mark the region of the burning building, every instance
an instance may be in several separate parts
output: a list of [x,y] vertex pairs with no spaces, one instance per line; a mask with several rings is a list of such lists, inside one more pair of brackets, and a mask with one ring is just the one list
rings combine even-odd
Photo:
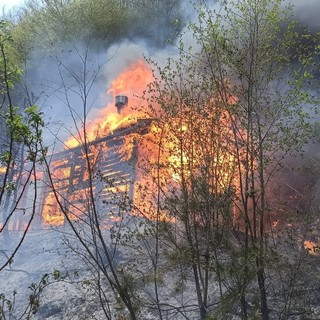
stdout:
[[[200,186],[206,186],[207,194],[224,194],[234,182],[233,169],[235,162],[229,149],[229,145],[224,138],[230,135],[228,114],[219,112],[216,99],[208,99],[202,106],[201,113],[195,115],[193,106],[179,105],[179,101],[174,101],[175,105],[182,110],[159,121],[147,114],[148,106],[141,104],[141,100],[135,100],[135,94],[143,92],[152,79],[152,72],[144,62],[139,60],[118,76],[112,83],[108,93],[114,97],[114,101],[101,111],[77,138],[72,137],[65,141],[66,149],[48,157],[48,169],[39,183],[41,190],[37,205],[38,216],[44,225],[63,225],[66,219],[85,219],[96,210],[95,214],[105,221],[121,212],[132,212],[133,206],[138,214],[149,217],[159,213],[160,206],[162,215],[172,214],[164,202],[170,198],[180,197],[181,184],[193,191]],[[200,203],[206,203],[205,199],[200,199]],[[204,175],[206,169],[210,171]],[[26,204],[22,207],[31,207]],[[160,118],[159,114],[153,115]]]
[[116,214],[119,210],[126,211],[125,205],[129,206],[135,192],[134,184],[137,168],[136,161],[137,146],[140,138],[147,134],[152,122],[150,118],[141,111],[141,100],[133,95],[143,91],[152,78],[152,74],[143,60],[138,60],[122,72],[109,84],[110,88],[107,93],[115,99],[101,110],[96,111],[95,116],[86,127],[86,131],[79,134],[78,139],[73,136],[65,141],[65,150],[50,155],[47,159],[47,168],[38,168],[37,184],[31,181],[24,186],[24,194],[17,205],[18,211],[10,221],[9,230],[22,230],[31,216],[34,216],[34,226],[42,225],[63,225],[67,216],[71,219],[81,219],[90,213],[92,205],[89,199],[93,199],[102,219]]
[[[99,209],[99,215],[102,220],[111,216],[117,215],[121,211],[125,211],[133,200],[136,171],[136,144],[140,137],[148,133],[152,119],[139,119],[132,123],[118,128],[105,136],[96,139],[85,145],[80,145],[52,155],[50,162],[50,177],[51,181],[44,190],[44,199],[41,214],[44,224],[55,225],[62,225],[65,220],[65,212],[68,212],[70,219],[77,219],[85,216],[90,212],[89,203],[94,197],[95,207]],[[119,115],[128,103],[128,97],[123,95],[115,97],[115,102]]]

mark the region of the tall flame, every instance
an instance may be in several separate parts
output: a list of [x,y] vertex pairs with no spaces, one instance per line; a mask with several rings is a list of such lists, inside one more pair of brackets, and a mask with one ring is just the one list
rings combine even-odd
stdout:
[[[136,122],[138,118],[144,118],[148,116],[141,106],[142,101],[136,96],[143,93],[147,86],[153,79],[152,71],[144,60],[140,59],[126,69],[111,82],[111,88],[106,92],[114,97],[118,95],[123,94],[129,96],[129,105],[119,115],[113,101],[100,111],[98,115],[94,120],[87,124],[86,131],[86,137],[87,141],[92,141],[102,136],[104,136],[123,126],[127,126]],[[72,148],[81,144],[82,134],[81,137],[70,137],[65,143],[66,148]]]
[[[134,188],[132,198],[135,210],[132,214],[140,214],[152,218],[158,213],[159,203],[159,192],[163,195],[173,189],[179,190],[182,183],[192,184],[195,179],[202,174],[204,169],[219,172],[213,178],[207,171],[207,184],[213,193],[220,193],[227,189],[232,184],[234,160],[227,145],[228,143],[223,137],[230,135],[229,119],[227,113],[220,110],[217,106],[217,99],[209,99],[206,105],[202,106],[203,114],[194,112],[194,106],[176,106],[182,110],[165,119],[154,119],[147,124],[148,130],[142,134],[135,132],[130,132],[121,138],[123,143],[115,149],[105,144],[104,157],[111,152],[118,153],[120,162],[136,160]],[[143,60],[139,60],[118,75],[111,83],[111,88],[106,92],[114,97],[118,95],[127,95],[129,99],[129,104],[119,115],[113,101],[100,111],[97,117],[86,126],[86,142],[93,141],[98,138],[108,136],[118,129],[127,128],[142,119],[148,118],[146,102],[137,97],[145,92],[148,85],[153,79],[152,71]],[[89,180],[89,172],[94,173],[94,166],[98,161],[101,148],[100,143],[90,145],[87,155],[92,163],[90,171],[85,160],[77,166],[71,163],[79,156],[74,156],[69,153],[69,158],[57,160],[53,164],[55,183],[55,187],[63,192],[68,193],[66,203],[68,218],[73,219],[86,213],[91,209],[86,207],[85,200],[90,198],[86,184]],[[57,225],[64,224],[64,217],[55,204],[55,200],[51,191],[45,200],[43,216],[46,223]],[[126,193],[131,187],[124,181],[119,184],[104,186],[102,191],[111,194]],[[83,133],[78,138],[74,137],[67,140],[65,144],[70,148],[78,146],[83,138]],[[108,167],[104,175],[106,179],[114,174]],[[161,215],[165,217],[167,212],[163,211]],[[234,103],[237,99],[233,99],[230,103]]]

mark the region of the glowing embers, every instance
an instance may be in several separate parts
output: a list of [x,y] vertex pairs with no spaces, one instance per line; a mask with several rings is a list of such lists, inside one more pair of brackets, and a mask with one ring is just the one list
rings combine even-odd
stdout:
[[[87,164],[83,157],[83,152],[79,149],[72,152],[64,152],[54,155],[54,161],[52,162],[50,171],[52,186],[47,188],[47,192],[45,192],[42,213],[43,223],[56,226],[63,225],[66,219],[76,219],[82,215],[87,210],[86,205],[88,182],[88,175]],[[89,159],[94,158],[93,156],[89,156]]]
[[318,244],[314,242],[309,240],[305,240],[304,243],[304,249],[306,249],[309,254],[314,255],[318,255],[320,252],[320,248],[319,244]]
[[137,133],[131,132],[123,137],[123,143],[119,146],[117,148],[117,150],[116,150],[119,155],[121,159],[121,161],[129,161],[134,155],[136,147],[137,142],[139,139],[139,134]]
[[88,191],[89,190],[84,189],[80,190],[77,190],[77,192],[67,193],[64,194],[51,191],[45,198],[42,214],[43,225],[60,226],[64,224],[67,219],[73,220],[77,220],[82,217],[89,212],[87,200],[89,196]]

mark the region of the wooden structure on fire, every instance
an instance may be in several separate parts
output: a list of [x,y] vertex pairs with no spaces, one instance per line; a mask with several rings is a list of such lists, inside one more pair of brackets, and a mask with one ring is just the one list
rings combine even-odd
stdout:
[[[136,160],[137,138],[131,138],[148,133],[152,119],[139,119],[137,122],[126,127],[122,127],[109,134],[90,143],[86,146],[80,146],[54,154],[51,158],[51,174],[56,192],[48,185],[44,193],[44,197],[43,206],[41,210],[41,216],[44,224],[53,225],[61,225],[66,221],[61,206],[65,209],[71,219],[84,218],[90,214],[92,209],[91,199],[94,198],[96,207],[102,220],[120,213],[129,209],[128,205],[133,198],[136,169]],[[88,169],[88,161],[89,160],[91,169]],[[128,147],[131,151],[126,154]]]

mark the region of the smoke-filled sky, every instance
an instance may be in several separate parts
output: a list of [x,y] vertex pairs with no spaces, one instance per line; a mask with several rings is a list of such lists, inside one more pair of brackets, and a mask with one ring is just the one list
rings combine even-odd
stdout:
[[3,7],[4,8],[6,12],[11,9],[15,6],[18,6],[23,5],[24,1],[25,0],[0,0],[0,5],[1,11]]
[[292,3],[294,4],[296,13],[298,18],[300,22],[306,25],[315,32],[319,32],[320,30],[320,21],[319,17],[320,9],[320,0],[293,0]]
[[[94,117],[99,109],[109,103],[112,98],[107,94],[109,82],[128,65],[138,58],[145,56],[151,57],[160,63],[167,57],[173,54],[168,47],[161,50],[158,48],[151,48],[146,42],[141,39],[131,39],[131,41],[123,41],[114,45],[107,50],[98,53],[90,49],[90,65],[93,69],[98,68],[98,64],[105,60],[109,61],[104,65],[100,65],[101,69],[90,93],[89,102],[91,109],[89,117]],[[51,123],[56,121],[57,125],[57,131],[61,131],[61,123],[72,131],[70,121],[72,122],[71,116],[66,114],[66,105],[63,101],[60,92],[63,86],[59,86],[59,71],[57,68],[57,61],[46,58],[40,61],[37,53],[34,53],[34,58],[29,70],[26,70],[26,80],[31,84],[31,91],[35,93],[40,99],[36,102],[42,107],[46,115],[46,120]],[[293,0],[299,22],[305,24],[315,32],[320,31],[320,20],[317,13],[320,12],[320,0]],[[73,70],[82,70],[81,62],[74,49],[63,46],[59,51],[59,59]],[[25,0],[0,0],[0,9],[5,5],[6,11],[14,5],[22,5]],[[82,113],[76,109],[78,105],[81,106],[81,101],[75,95],[71,95],[72,100],[72,104],[76,112]],[[184,39],[189,45],[194,42],[192,38],[189,39],[187,32]],[[190,20],[195,13],[192,9],[187,16]],[[82,44],[76,44],[77,50],[82,51]],[[67,85],[78,85],[71,82]],[[71,78],[66,75],[65,80]],[[96,62],[99,56],[100,62]],[[70,131],[65,134],[69,135]]]

